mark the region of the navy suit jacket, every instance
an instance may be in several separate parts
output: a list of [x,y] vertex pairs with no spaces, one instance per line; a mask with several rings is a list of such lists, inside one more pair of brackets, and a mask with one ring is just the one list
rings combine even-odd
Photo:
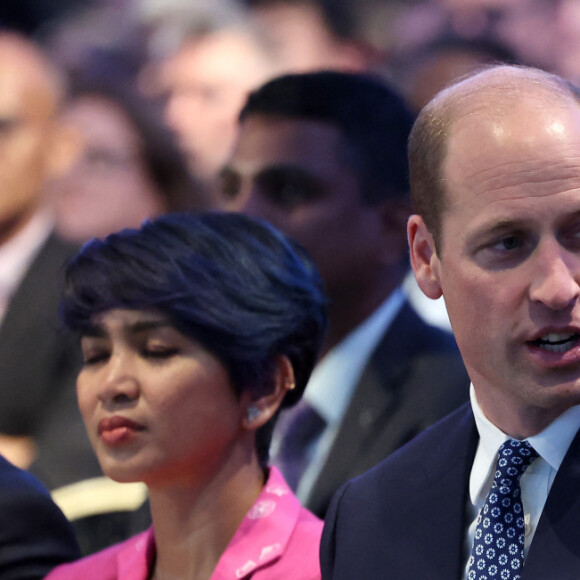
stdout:
[[[468,497],[468,482],[478,437],[471,409],[468,403],[428,430],[376,467],[345,485],[335,496],[328,513],[321,545],[322,580],[368,580],[390,578],[405,580],[424,578],[431,580],[459,580],[462,576],[466,559],[465,537],[467,524],[466,508]],[[580,576],[580,435],[576,434],[555,479],[542,514],[523,569],[522,580],[578,580]]]
[[316,514],[323,518],[333,495],[343,483],[371,468],[418,434],[468,400],[469,380],[453,336],[424,322],[409,303],[405,302],[373,353],[360,378],[331,450],[305,505]]
[[0,579],[5,580],[31,580],[44,578],[49,571],[57,565],[81,557],[72,528],[40,482],[30,474],[19,469],[0,457]]

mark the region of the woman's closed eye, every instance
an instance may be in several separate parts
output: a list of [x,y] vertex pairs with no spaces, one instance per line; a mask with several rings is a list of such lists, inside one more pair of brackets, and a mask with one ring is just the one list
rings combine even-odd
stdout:
[[91,349],[93,348],[85,349],[83,347],[83,365],[86,366],[95,365],[99,363],[104,362],[108,359],[110,355],[110,351],[107,349]]
[[180,349],[178,347],[174,346],[156,345],[144,347],[141,353],[145,358],[152,359],[161,359],[159,360],[170,358],[180,353]]

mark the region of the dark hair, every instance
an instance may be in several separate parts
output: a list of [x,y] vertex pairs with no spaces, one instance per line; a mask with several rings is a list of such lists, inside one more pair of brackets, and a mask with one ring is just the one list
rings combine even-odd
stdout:
[[407,141],[414,118],[401,96],[389,85],[376,75],[325,71],[281,76],[268,82],[250,95],[240,114],[240,122],[254,114],[278,116],[318,121],[336,126],[344,137],[348,158],[359,178],[363,201],[370,204],[377,203],[387,198],[407,197],[409,192],[407,153]]
[[[206,212],[194,215],[169,214],[144,223],[140,229],[129,229],[87,243],[67,267],[65,288],[60,311],[62,320],[69,329],[82,333],[88,329],[94,314],[116,308],[140,309],[155,308],[164,313],[178,330],[198,341],[227,367],[236,394],[252,389],[261,394],[270,390],[274,362],[279,355],[287,355],[294,368],[296,387],[286,394],[281,407],[293,405],[301,397],[318,355],[326,327],[325,298],[317,270],[305,253],[282,234],[266,223],[235,213]],[[260,460],[265,466],[274,420],[258,430],[257,447]]]
[[69,104],[83,98],[93,98],[105,100],[119,108],[138,136],[140,144],[139,150],[145,172],[156,188],[167,212],[202,210],[208,208],[208,196],[201,183],[197,182],[189,170],[185,156],[179,147],[174,136],[164,123],[156,103],[140,94],[130,83],[128,79],[115,78],[110,81],[96,75],[92,77],[88,75],[75,77],[71,80],[68,99]]

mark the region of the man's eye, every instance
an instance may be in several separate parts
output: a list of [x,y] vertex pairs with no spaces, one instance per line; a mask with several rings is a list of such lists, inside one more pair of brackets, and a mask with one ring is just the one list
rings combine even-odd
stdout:
[[495,247],[500,250],[504,250],[508,251],[517,249],[521,246],[521,242],[519,238],[515,236],[508,236],[510,237],[503,238],[496,243]]
[[297,180],[277,179],[273,178],[261,184],[261,188],[270,198],[272,202],[280,207],[288,209],[307,203],[317,198],[319,194],[318,188],[312,183],[307,180]]

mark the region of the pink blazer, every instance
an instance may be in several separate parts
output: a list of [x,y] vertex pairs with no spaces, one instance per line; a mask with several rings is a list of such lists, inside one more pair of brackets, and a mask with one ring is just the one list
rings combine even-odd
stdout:
[[[238,580],[250,577],[254,580],[320,580],[319,547],[323,524],[318,518],[301,506],[277,469],[271,466],[269,477],[260,495],[245,517],[218,563],[210,580]],[[112,547],[72,563],[56,567],[44,580],[147,580],[155,554],[154,529],[150,529]]]

